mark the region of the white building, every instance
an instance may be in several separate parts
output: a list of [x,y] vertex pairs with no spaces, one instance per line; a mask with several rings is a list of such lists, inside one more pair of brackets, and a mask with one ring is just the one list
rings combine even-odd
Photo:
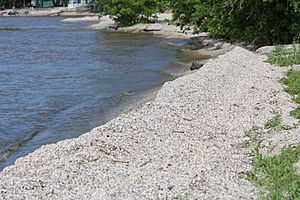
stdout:
[[68,7],[68,9],[74,9],[80,7],[86,6],[90,4],[91,2],[92,4],[92,0],[69,0]]

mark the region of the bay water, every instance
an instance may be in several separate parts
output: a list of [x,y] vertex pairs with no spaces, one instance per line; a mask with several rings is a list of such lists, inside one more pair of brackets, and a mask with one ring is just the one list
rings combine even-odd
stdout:
[[[95,127],[103,124],[123,110],[126,105],[134,103],[142,99],[145,92],[160,86],[165,82],[173,79],[175,74],[183,70],[174,63],[180,59],[181,55],[179,50],[160,45],[168,39],[158,38],[148,34],[136,34],[112,32],[87,29],[91,22],[82,22],[74,23],[60,22],[64,18],[56,17],[9,17],[0,19],[0,170],[9,165],[13,164],[16,159],[33,151],[42,145],[56,142],[65,139],[77,137]],[[168,41],[181,43],[183,40],[168,40]]]

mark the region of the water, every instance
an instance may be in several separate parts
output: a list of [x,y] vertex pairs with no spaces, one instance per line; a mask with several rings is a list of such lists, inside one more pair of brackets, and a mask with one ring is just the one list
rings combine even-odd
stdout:
[[[158,38],[145,34],[115,33],[85,29],[89,23],[85,22],[79,23],[64,23],[59,21],[63,18],[53,17],[40,17],[30,18],[12,17],[10,18],[0,18],[0,28],[20,28],[20,30],[4,32],[0,30],[0,150],[3,160],[6,155],[5,161],[0,162],[0,170],[11,164],[19,157],[27,154],[44,144],[53,143],[64,139],[76,137],[85,132],[104,123],[126,103],[138,100],[142,92],[158,86],[174,77],[169,74],[180,70],[171,63],[180,57],[180,53],[174,49],[163,47],[159,44],[165,39]],[[12,152],[9,154],[2,154],[8,150]],[[9,147],[20,147],[14,149]]]

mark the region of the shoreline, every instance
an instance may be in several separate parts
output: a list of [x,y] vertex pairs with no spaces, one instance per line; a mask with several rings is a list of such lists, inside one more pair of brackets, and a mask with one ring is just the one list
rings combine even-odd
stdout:
[[[209,36],[207,32],[197,33],[199,34],[194,34],[192,30],[188,30],[184,32],[177,26],[168,23],[172,20],[172,13],[161,13],[157,15],[158,18],[156,23],[144,24],[137,24],[127,27],[121,27],[116,30],[112,29],[117,26],[114,21],[108,16],[104,16],[100,18],[98,22],[87,27],[89,29],[101,30],[122,32],[135,33],[144,33],[151,34],[154,36],[166,38],[185,39],[191,40],[193,44],[189,46],[177,46],[188,53],[198,55],[199,58],[206,56],[209,59],[214,58],[227,52],[231,50],[235,46],[222,40],[212,39]],[[93,21],[92,18],[81,18],[68,18],[61,21],[68,22],[79,22],[82,20]],[[96,17],[93,18],[96,19]]]
[[[264,57],[236,46],[229,52],[209,62],[196,72],[186,75],[164,84],[156,95],[155,99],[120,115],[104,125],[96,128],[78,138],[61,141],[55,144],[46,145],[25,157],[18,159],[15,165],[5,168],[0,174],[0,196],[4,198],[21,198],[30,199],[34,198],[71,199],[77,198],[90,199],[108,198],[125,199],[181,198],[192,199],[244,199],[257,198],[257,190],[246,180],[245,173],[251,170],[251,158],[249,150],[241,146],[248,140],[243,133],[255,125],[261,127],[273,116],[275,111],[281,114],[285,123],[297,123],[287,114],[295,105],[288,94],[283,92],[283,87],[278,81],[288,69],[281,69],[264,62]],[[275,144],[281,144],[274,149],[281,150],[283,139],[285,145],[300,140],[296,137],[300,127],[289,131],[281,131],[274,136],[267,133],[263,136],[274,140]]]
[[[105,115],[105,119],[111,119],[115,117],[121,113],[126,112],[142,102],[144,102],[144,99],[150,95],[157,91],[160,86],[158,88],[155,84],[155,88],[154,90],[152,89],[144,91],[140,91],[128,92],[132,94],[126,94],[126,92],[122,93],[121,93],[114,99],[118,99],[116,101],[120,102],[116,108],[117,109],[110,110],[106,116]],[[0,152],[0,160],[6,160],[8,154],[13,154],[13,152],[18,151],[19,148],[23,146],[24,142],[28,141],[27,137],[24,139],[25,140],[7,147],[4,151]],[[169,80],[175,79],[174,78],[182,75],[183,70],[180,69],[183,67],[178,67],[178,69],[175,67],[173,71],[165,72],[164,76],[168,77],[168,81]],[[32,131],[33,135],[34,135],[38,132],[36,131]],[[159,46],[159,48],[166,48],[163,46]],[[188,71],[188,67],[186,67],[185,72]],[[3,166],[0,166],[1,170],[0,171],[2,171]],[[159,45],[163,45],[160,42]],[[79,133],[84,133],[86,130],[85,131]],[[60,19],[56,20],[59,21]],[[104,120],[107,121],[109,120]],[[33,137],[28,137],[31,138]]]
[[[172,25],[168,23],[172,18],[172,13],[162,13],[157,15],[158,17],[158,22],[151,24],[138,24],[131,26],[127,27],[123,27],[115,29],[116,23],[108,16],[103,16],[99,20],[97,16],[91,17],[78,17],[72,18],[72,17],[61,20],[63,22],[75,23],[85,21],[95,22],[95,23],[86,27],[88,29],[99,30],[111,32],[120,32],[136,34],[141,33],[150,34],[156,37],[160,37],[170,39],[183,39],[190,40],[191,45],[180,45],[169,42],[164,45],[171,46],[179,49],[184,52],[190,57],[195,57],[185,64],[187,66],[197,65],[195,69],[198,69],[210,59],[213,59],[219,56],[224,54],[232,49],[235,45],[226,42],[221,39],[211,39],[208,34],[209,33],[204,32],[197,34],[193,34],[193,30],[189,30],[183,33],[179,26]],[[190,66],[189,68],[193,70]]]
[[[180,27],[170,24],[169,24],[172,19],[172,13],[158,13],[157,16],[157,21],[154,23],[149,23],[141,24],[141,23],[126,27],[119,27],[116,31],[124,32],[137,33],[144,32],[151,33],[154,35],[170,38],[189,39],[193,37],[207,37],[208,33],[193,34],[193,30],[187,30],[184,34],[180,28]],[[113,30],[116,25],[115,21],[108,16],[103,16],[94,24],[87,27],[87,28],[101,30]],[[80,19],[76,18],[70,18],[65,21],[75,22]]]
[[[74,9],[70,9],[69,11],[68,7],[56,7],[52,8],[35,8],[31,9],[27,8],[21,9],[8,9],[1,11],[0,12],[0,17],[58,17],[56,16],[65,17],[87,17],[91,16],[92,17],[97,15],[97,14],[92,12],[87,9],[80,10]],[[15,11],[18,13],[15,15],[10,16],[7,14],[11,11]]]
[[[113,101],[117,101],[115,108],[108,111],[104,118],[106,122],[115,117],[121,113],[126,112],[142,102],[144,102],[144,99],[150,95],[152,96],[154,91],[155,93],[160,86],[154,85],[155,88],[144,91],[136,91],[132,92],[130,91],[126,94],[128,92],[121,93],[115,97]],[[7,147],[2,151],[0,153],[0,161],[3,161],[0,166],[0,172],[7,166],[11,165],[19,155],[14,157],[14,151],[18,155],[18,150],[22,150],[23,146],[27,146],[27,141],[33,139],[30,135],[29,137],[24,139],[19,142],[14,143]],[[172,71],[166,72],[160,72],[168,79],[166,80],[171,80],[188,72],[188,67],[177,66],[179,67],[174,67]],[[34,130],[28,134],[35,136],[41,130]],[[158,43],[158,48],[166,48],[163,42]],[[83,133],[90,130],[90,129],[78,132],[79,133]],[[60,18],[58,18],[56,21],[60,22]],[[15,159],[10,160],[11,156]],[[160,39],[160,41],[166,41],[161,39]],[[77,18],[81,20],[81,17]],[[148,37],[152,37],[149,34]],[[171,49],[175,52],[176,50]],[[83,18],[86,19],[86,17]],[[82,27],[82,25],[79,26]],[[5,161],[8,160],[8,162]],[[20,19],[15,19],[18,20]],[[89,127],[92,128],[94,127]]]

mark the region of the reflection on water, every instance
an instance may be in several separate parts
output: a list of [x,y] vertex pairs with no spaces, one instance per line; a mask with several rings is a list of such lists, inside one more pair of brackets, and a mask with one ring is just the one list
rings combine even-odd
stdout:
[[[20,31],[0,32],[0,152],[4,152],[10,148],[21,147],[15,149],[16,151],[10,154],[1,154],[8,156],[5,162],[0,162],[0,169],[11,164],[19,157],[27,154],[44,144],[56,142],[63,139],[76,137],[94,127],[106,122],[112,111],[121,109],[122,105],[137,100],[142,92],[160,85],[164,82],[173,78],[169,73],[179,70],[172,66],[173,59],[180,57],[177,49],[163,48],[159,44],[164,40],[144,34],[111,33],[93,30],[83,29],[89,23],[66,23],[60,22],[61,18],[50,17],[36,18],[18,18],[0,18],[0,28],[19,28]],[[33,138],[29,137],[34,133]]]

